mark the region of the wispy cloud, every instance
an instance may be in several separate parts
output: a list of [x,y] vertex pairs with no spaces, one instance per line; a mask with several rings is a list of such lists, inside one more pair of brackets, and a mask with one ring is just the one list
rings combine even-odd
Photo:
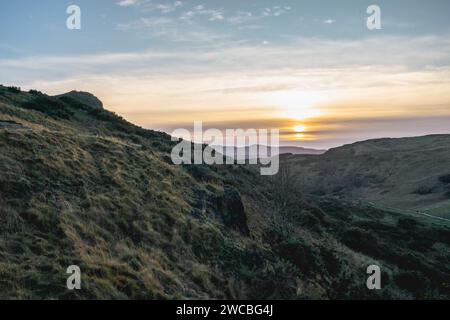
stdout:
[[171,13],[184,6],[183,2],[179,0],[171,2],[164,2],[158,3],[148,0],[122,0],[118,2],[117,1],[117,5],[124,7],[128,7],[133,6],[141,8],[143,12],[148,12],[157,11],[163,14]]
[[288,6],[281,7],[279,6],[270,7],[264,8],[259,12],[243,11],[238,11],[226,17],[226,21],[232,25],[240,25],[261,20],[265,18],[275,17],[279,17],[289,12],[292,8]]
[[196,17],[201,16],[201,17],[205,17],[210,21],[224,20],[224,14],[222,10],[218,9],[213,9],[207,8],[203,5],[197,5],[190,10],[183,13],[180,17],[181,20],[188,20],[190,21]]
[[124,7],[126,7],[134,5],[139,1],[137,0],[122,0],[118,2],[117,1],[117,5]]
[[282,6],[284,7],[278,6],[274,6],[272,7],[268,7],[263,10],[262,16],[264,16],[268,17],[273,16],[277,17],[282,15],[286,13],[291,10],[291,7],[289,6]]
[[180,42],[203,43],[205,44],[226,39],[227,35],[218,33],[206,28],[199,26],[193,26],[190,21],[176,19],[171,17],[152,17],[144,18],[144,17],[128,23],[122,23],[117,25],[118,30],[130,32],[140,32],[143,37],[158,38],[168,42]]
[[[166,16],[147,16],[125,23],[121,23],[117,26],[119,30],[133,31],[147,29],[149,34],[160,38],[165,36],[167,40],[181,41],[179,39],[195,40],[195,37],[188,36],[197,34],[201,35],[210,34],[206,39],[217,38],[217,29],[215,38],[212,33],[203,22],[224,22],[234,26],[239,26],[239,30],[248,29],[258,29],[262,27],[255,24],[247,26],[247,23],[257,21],[266,18],[279,17],[289,12],[292,8],[289,6],[276,6],[263,8],[254,13],[250,11],[227,11],[222,8],[215,8],[205,4],[189,5],[181,1],[176,1],[172,3],[155,3],[148,0],[132,0],[132,2],[119,3],[119,5],[126,6],[134,5],[141,8],[143,12],[150,12],[157,11],[163,15],[172,14],[170,17]],[[176,11],[182,8],[185,10],[178,12]],[[173,14],[177,12],[177,16]]]

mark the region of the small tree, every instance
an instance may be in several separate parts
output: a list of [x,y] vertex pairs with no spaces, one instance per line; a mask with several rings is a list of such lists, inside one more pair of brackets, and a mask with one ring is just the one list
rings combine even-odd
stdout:
[[281,167],[277,175],[274,176],[273,181],[273,191],[274,199],[279,209],[280,213],[284,216],[288,216],[293,208],[297,207],[298,203],[302,198],[302,193],[300,190],[298,177],[294,173],[291,167],[286,165]]
[[21,88],[20,87],[10,86],[12,87],[8,87],[8,91],[14,93],[19,93],[21,92]]

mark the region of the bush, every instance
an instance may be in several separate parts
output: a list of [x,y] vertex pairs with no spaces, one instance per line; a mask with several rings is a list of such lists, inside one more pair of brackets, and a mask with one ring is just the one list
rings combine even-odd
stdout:
[[450,184],[450,174],[445,174],[447,175],[443,175],[439,177],[439,181],[446,184]]
[[78,101],[77,100],[67,96],[65,96],[57,98],[71,107],[77,109],[88,111],[93,109],[89,106]]
[[402,289],[406,290],[412,293],[417,297],[422,297],[429,283],[422,273],[415,271],[406,271],[408,272],[403,272],[394,276],[394,280],[397,286]]
[[343,233],[341,238],[342,242],[350,248],[359,252],[376,257],[383,257],[384,252],[380,246],[376,237],[370,231],[357,228],[353,228],[347,230]]
[[290,262],[299,269],[302,273],[309,274],[319,269],[320,267],[320,261],[316,260],[316,255],[313,248],[305,243],[302,239],[289,239],[275,246],[274,250],[279,256],[285,260]]
[[416,220],[409,218],[399,218],[397,224],[398,227],[404,229],[411,230],[416,228],[418,223],[417,222]]
[[217,178],[215,174],[208,166],[204,165],[186,165],[185,167],[189,174],[191,174],[196,180],[208,182],[213,180]]
[[12,87],[8,87],[7,90],[12,93],[19,93],[21,92],[21,88],[20,87],[10,86]]
[[427,186],[421,186],[413,193],[421,195],[425,195],[433,193],[433,187]]
[[73,114],[62,102],[57,99],[47,96],[43,95],[39,95],[34,99],[30,101],[23,103],[22,107],[26,109],[30,109],[38,111],[48,115],[52,117],[57,118],[69,119]]

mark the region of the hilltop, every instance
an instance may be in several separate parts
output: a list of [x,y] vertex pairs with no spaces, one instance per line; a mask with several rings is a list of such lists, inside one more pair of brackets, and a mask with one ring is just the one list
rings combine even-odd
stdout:
[[[261,177],[253,166],[174,166],[169,155],[174,143],[167,134],[141,128],[110,112],[88,93],[69,94],[53,97],[36,91],[24,92],[18,88],[0,87],[0,241],[0,297],[20,299],[172,299],[176,298],[219,299],[381,299],[448,299],[450,295],[449,243],[450,233],[448,226],[406,213],[374,207],[362,201],[354,201],[304,192],[290,166],[284,166],[276,177]],[[369,291],[366,287],[366,267],[371,264],[381,265],[383,290]],[[77,264],[82,272],[82,290],[69,291],[66,287],[66,267]],[[310,166],[315,157],[331,157],[334,151],[305,160]]]

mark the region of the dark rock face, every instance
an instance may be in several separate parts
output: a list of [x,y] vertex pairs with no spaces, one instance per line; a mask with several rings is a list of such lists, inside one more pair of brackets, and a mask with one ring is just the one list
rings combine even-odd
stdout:
[[90,107],[94,109],[103,109],[103,103],[97,97],[92,94],[87,92],[77,91],[72,91],[55,97],[60,98],[64,98],[64,97],[72,99],[82,104]]
[[218,205],[222,220],[224,224],[228,227],[240,232],[241,234],[245,235],[249,235],[249,229],[247,223],[247,218],[243,203],[241,197],[240,193],[235,189],[231,187],[225,187],[223,196],[219,198]]

